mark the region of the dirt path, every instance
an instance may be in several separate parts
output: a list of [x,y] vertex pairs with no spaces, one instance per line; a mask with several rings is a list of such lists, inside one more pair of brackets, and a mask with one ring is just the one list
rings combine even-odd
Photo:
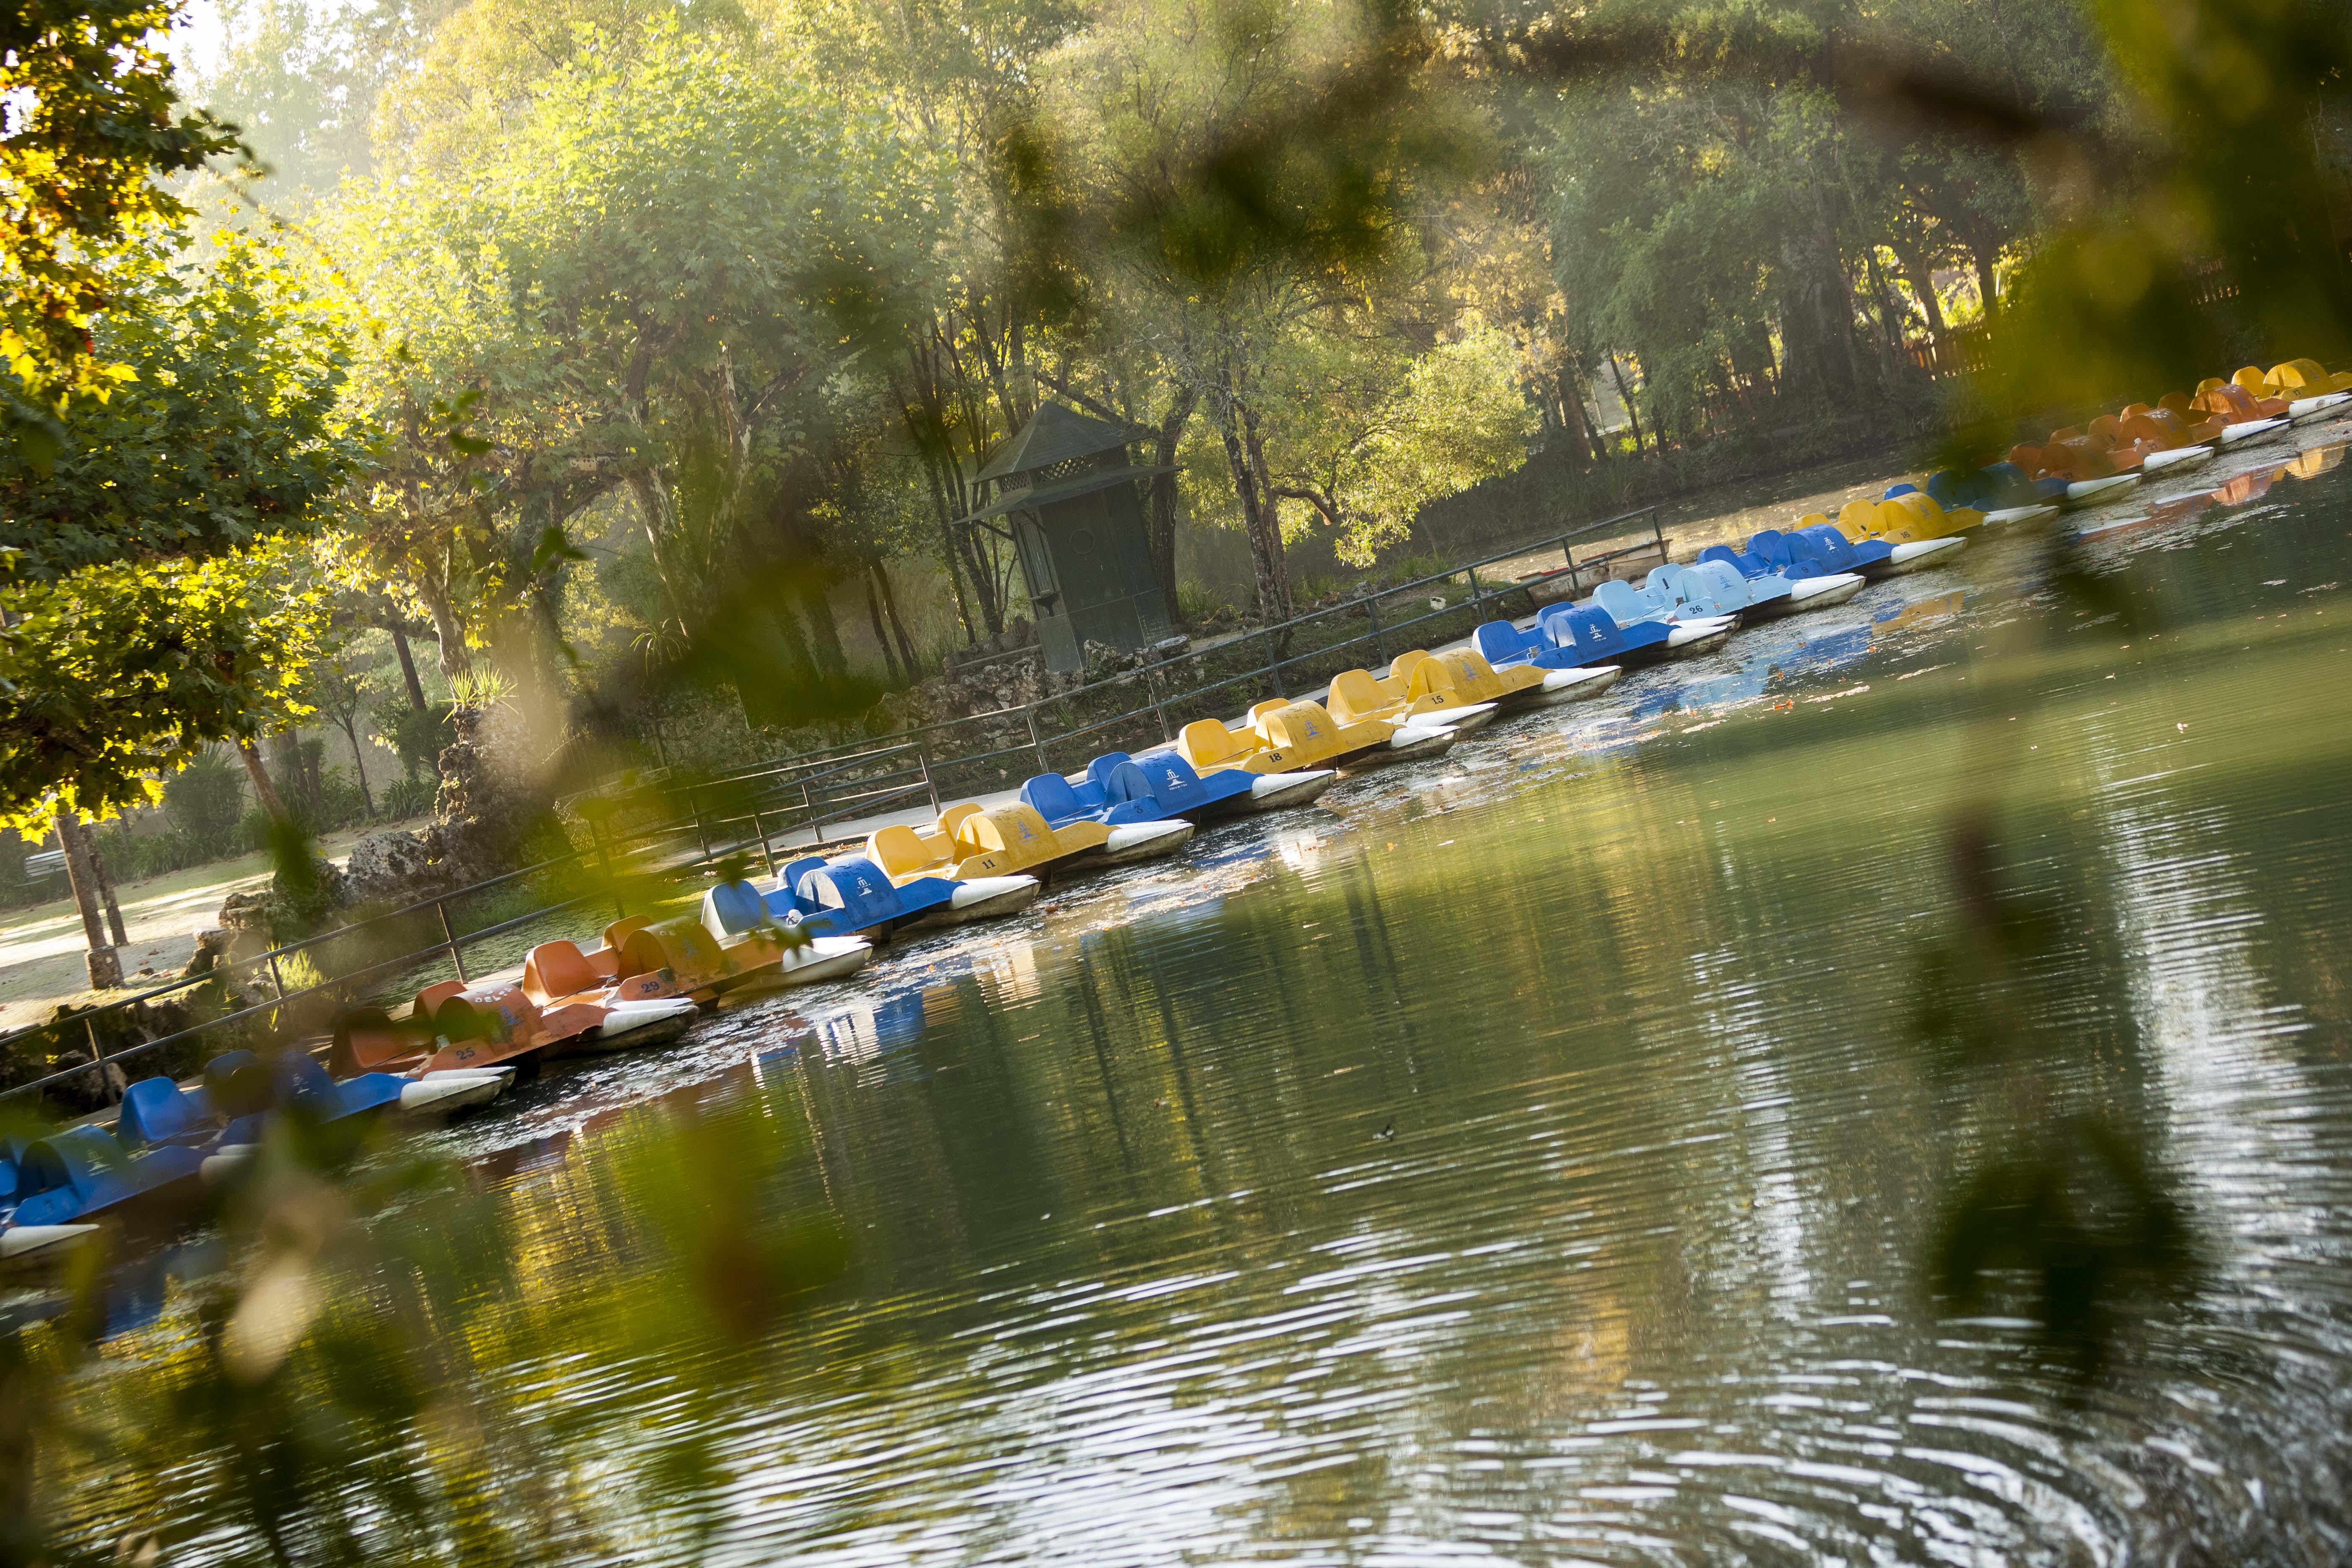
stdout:
[[[141,881],[117,884],[117,893],[130,942],[122,951],[126,980],[133,986],[152,985],[176,973],[193,952],[195,934],[214,924],[220,905],[229,894],[265,888],[270,876],[267,854],[257,853]],[[0,916],[0,1033],[36,1023],[59,1003],[112,999],[122,993],[97,993],[87,990],[86,944],[75,904],[66,898]],[[329,835],[320,847],[328,858],[340,863],[361,836],[386,828],[381,824]]]

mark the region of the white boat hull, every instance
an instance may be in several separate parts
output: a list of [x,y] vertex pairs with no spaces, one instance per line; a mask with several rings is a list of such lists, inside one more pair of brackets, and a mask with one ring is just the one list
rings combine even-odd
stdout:
[[1319,769],[1309,771],[1255,775],[1248,796],[1229,797],[1246,811],[1268,811],[1305,805],[1319,797],[1336,783],[1339,773],[1334,769]]
[[2120,473],[2098,479],[2070,483],[2065,490],[2065,506],[2070,509],[2096,504],[2105,500],[2116,499],[2118,494],[2139,482],[2139,475],[2136,473]]
[[2227,426],[2217,439],[2219,445],[2227,447],[2274,436],[2289,427],[2289,421],[2283,418],[2267,418],[2236,423]]
[[1042,893],[1043,884],[1034,876],[1018,876],[971,878],[958,884],[948,903],[925,911],[925,917],[934,917],[948,924],[1009,916],[1031,906]]
[[1967,540],[1958,535],[1929,540],[1896,542],[1883,568],[1890,574],[1903,574],[1948,562],[1964,547]]
[[1410,724],[1422,728],[1445,728],[1464,732],[1485,727],[1496,716],[1497,707],[1495,702],[1479,702],[1451,708],[1417,712],[1412,715]]
[[53,1256],[73,1244],[97,1232],[101,1227],[89,1224],[43,1226],[15,1226],[0,1231],[0,1261],[15,1261],[44,1254]]
[[2352,402],[2352,393],[2338,392],[2294,401],[2289,405],[2289,419],[2298,425],[2326,418]]
[[1985,514],[1981,526],[1988,528],[1999,528],[2042,521],[2059,514],[2060,508],[2054,505],[2037,504],[2029,506],[1997,510]]
[[1191,822],[1179,819],[1160,822],[1125,825],[1113,827],[1100,850],[1088,858],[1088,864],[1102,866],[1127,864],[1173,853],[1190,840],[1195,830]]
[[[775,991],[839,979],[858,971],[872,958],[873,943],[861,936],[817,937],[803,947],[788,951],[782,966],[767,969],[721,993],[718,1005],[723,1010]],[[676,1037],[692,1022],[691,1017],[678,1021],[663,1038]],[[654,1043],[650,1039],[628,1044]]]
[[1451,749],[1457,736],[1455,730],[1409,724],[1400,727],[1386,742],[1349,759],[1340,770],[1344,773],[1379,765],[1419,760],[1440,755]]
[[1852,600],[1866,584],[1866,578],[1856,573],[1837,573],[1826,575],[1792,580],[1790,592],[1785,601],[1792,610],[1811,610],[1832,606]]
[[446,1076],[403,1084],[398,1103],[401,1112],[410,1115],[446,1115],[492,1102],[506,1090],[506,1079],[499,1075],[486,1072],[478,1074]]
[[1672,626],[1664,647],[1667,657],[1686,658],[1706,654],[1722,647],[1740,624],[1737,616],[1714,617]]
[[1615,684],[1623,673],[1621,667],[1612,665],[1547,670],[1541,686],[1528,689],[1525,700],[1533,705],[1552,705],[1597,696]]
[[2215,454],[2212,446],[2200,445],[2164,450],[2148,455],[2142,462],[2142,472],[2149,474],[2193,468],[2210,460]]

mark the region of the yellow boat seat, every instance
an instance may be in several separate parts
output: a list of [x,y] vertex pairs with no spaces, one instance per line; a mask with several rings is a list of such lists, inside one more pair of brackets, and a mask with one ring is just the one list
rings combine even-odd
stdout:
[[1206,719],[1188,723],[1179,734],[1178,752],[1201,774],[1223,768],[1244,767],[1259,772],[1252,761],[1264,753],[1264,741],[1254,731],[1234,731],[1217,720]]
[[1522,665],[1499,672],[1475,649],[1462,648],[1427,657],[1413,667],[1410,684],[1415,698],[1432,709],[1460,707],[1475,703],[1504,701],[1529,689],[1541,689],[1546,672],[1532,665]]
[[2352,389],[2352,373],[2330,373],[2317,362],[2307,358],[2298,358],[2273,367],[2270,374],[2273,395],[2290,399],[2322,395]]
[[924,835],[903,824],[885,826],[871,832],[866,845],[866,856],[896,885],[919,877],[939,874],[950,860],[947,840],[938,835]]
[[2231,379],[2232,383],[2259,397],[2265,397],[2269,395],[2268,377],[2258,366],[2245,365],[2235,372]]
[[1344,670],[1333,678],[1326,699],[1332,717],[1343,725],[1372,719],[1390,717],[1411,702],[1409,697],[1401,701],[1382,689],[1382,685],[1364,668]]
[[1430,657],[1426,650],[1414,648],[1402,651],[1391,660],[1385,679],[1391,681],[1409,681],[1412,671],[1414,667]]
[[2207,377],[2199,382],[2195,389],[2195,395],[2201,396],[2232,384],[2219,377]]
[[[953,834],[954,874],[958,879],[1011,874],[1050,862],[1079,848],[1090,847],[1108,832],[1101,824],[1076,823],[1059,836],[1034,808],[1017,802],[991,808],[971,810],[960,816]],[[1082,830],[1089,826],[1097,830],[1091,840]]]
[[949,807],[940,814],[937,820],[936,832],[952,838],[962,822],[983,809],[976,803],[968,802]]
[[1268,744],[1257,771],[1296,771],[1327,765],[1329,761],[1386,742],[1398,727],[1391,722],[1376,720],[1340,724],[1320,702],[1299,699],[1259,715],[1255,723]]

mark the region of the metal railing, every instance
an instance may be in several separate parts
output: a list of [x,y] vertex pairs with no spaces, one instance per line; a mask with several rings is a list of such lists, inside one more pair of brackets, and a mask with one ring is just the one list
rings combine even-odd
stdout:
[[[467,949],[608,894],[616,900],[625,876],[683,880],[726,858],[756,852],[774,877],[778,843],[805,829],[810,848],[826,843],[826,826],[926,805],[934,816],[971,781],[989,784],[988,770],[1013,757],[1034,759],[1036,772],[1055,772],[1054,748],[1129,728],[1138,745],[1175,741],[1186,715],[1213,718],[1233,687],[1255,687],[1277,699],[1318,687],[1347,666],[1344,656],[1369,644],[1379,664],[1417,643],[1413,632],[1447,622],[1457,637],[1499,600],[1565,579],[1570,595],[1626,557],[1667,550],[1656,507],[1647,507],[1529,542],[1024,704],[789,757],[705,779],[666,784],[632,796],[651,819],[615,833],[609,812],[578,811],[588,828],[587,847],[242,959],[221,958],[213,972],[182,978],[75,1015],[93,1058],[0,1090],[4,1101],[216,1031],[257,1022],[308,998],[352,991],[375,979],[446,960],[460,983],[470,983]],[[269,978],[268,999],[109,1053],[100,1037],[104,1018],[241,973]],[[450,906],[527,880],[593,865],[604,886],[537,905],[527,912],[461,932]],[[373,936],[407,931],[428,916],[439,938],[353,965],[289,991],[284,966],[299,954],[368,944]],[[1360,615],[1366,630],[1298,651],[1295,646],[1315,628]],[[1503,578],[1480,570],[1559,551],[1561,566]],[[1636,537],[1646,528],[1650,539],[1577,559],[1579,542]],[[1384,620],[1380,605],[1404,597],[1428,604],[1427,609]],[[1427,592],[1467,578],[1466,599]],[[1238,647],[1255,644],[1259,658],[1234,666]],[[952,743],[957,731],[983,738],[978,749]],[[1063,715],[1060,724],[1040,722],[1048,710]],[[1142,701],[1126,700],[1140,685]]]

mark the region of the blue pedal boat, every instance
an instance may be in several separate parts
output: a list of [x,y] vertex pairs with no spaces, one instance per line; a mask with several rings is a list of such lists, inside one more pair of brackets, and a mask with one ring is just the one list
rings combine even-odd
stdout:
[[1179,819],[1199,822],[1224,816],[1304,805],[1323,794],[1338,780],[1337,769],[1319,769],[1255,774],[1243,769],[1221,769],[1203,775],[1173,747],[1135,755],[1110,752],[1092,759],[1082,780],[1045,773],[1024,782],[1021,798],[1055,827],[1082,818],[1111,825]]
[[1472,645],[1496,668],[1526,664],[1549,670],[1576,668],[1598,662],[1630,668],[1719,645],[1730,628],[1707,623],[1681,624],[1650,620],[1622,627],[1607,612],[1588,604],[1555,604],[1543,609],[1536,627],[1523,629],[1507,621],[1488,622],[1475,629]]
[[128,1150],[179,1145],[224,1153],[259,1143],[270,1114],[290,1110],[323,1123],[378,1113],[446,1114],[488,1103],[503,1093],[512,1075],[494,1070],[446,1072],[415,1079],[382,1072],[366,1072],[338,1081],[310,1053],[289,1047],[266,1058],[247,1049],[224,1053],[207,1063],[198,1084],[184,1087],[163,1076],[136,1081],[126,1089],[115,1128],[116,1141]]
[[1732,578],[1739,579],[1750,599],[1741,611],[1747,618],[1765,618],[1826,607],[1850,600],[1866,585],[1867,574],[1857,552],[1854,565],[1815,573],[1805,568],[1820,563],[1809,560],[1805,565],[1777,565],[1756,550],[1753,537],[1745,552],[1720,543],[1702,549],[1692,570],[1715,574],[1719,601],[1737,604]]
[[796,925],[819,937],[886,937],[927,925],[952,924],[1013,914],[1034,903],[1042,892],[1042,882],[1034,876],[1014,875],[972,878],[919,877],[895,886],[880,866],[865,855],[852,854],[830,858],[808,857],[786,864],[772,889],[762,890],[749,883],[722,884],[707,894],[707,914],[732,934],[749,931],[764,922]]
[[[2049,516],[2067,502],[2071,487],[2065,479],[2054,477],[2035,481],[2017,464],[2002,461],[1967,473],[1948,469],[1931,474],[1924,489],[1927,494],[1948,512],[1970,509],[1984,513],[1983,526],[1999,527]],[[1892,499],[1918,487],[1903,484],[1889,488],[1885,499]]]
[[99,1229],[99,1222],[174,1216],[195,1206],[209,1160],[198,1150],[174,1144],[133,1152],[100,1127],[85,1123],[34,1141],[12,1139],[0,1145],[0,1262],[13,1263],[51,1255]]

